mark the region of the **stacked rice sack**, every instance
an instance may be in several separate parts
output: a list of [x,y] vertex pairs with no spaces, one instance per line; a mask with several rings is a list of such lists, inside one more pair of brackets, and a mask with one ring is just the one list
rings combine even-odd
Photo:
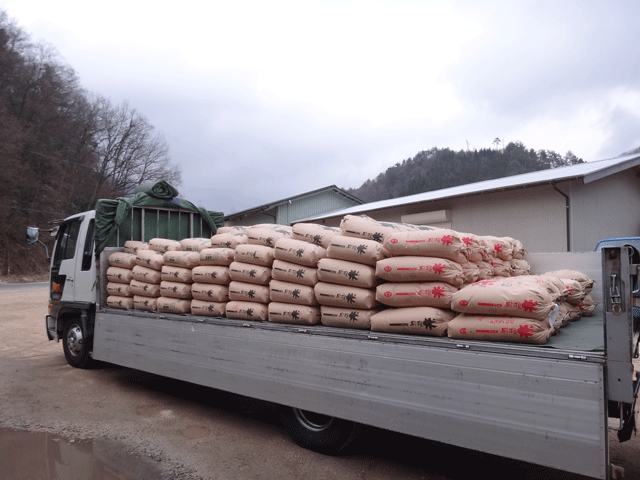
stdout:
[[157,311],[163,313],[176,313],[180,314],[189,313],[191,300],[191,269],[199,263],[199,253],[190,251],[184,252],[180,241],[158,238],[154,238],[149,241],[149,250],[162,256],[162,262],[154,268],[160,272],[160,282],[159,286],[160,294],[156,301]]
[[595,282],[584,273],[572,270],[558,270],[544,273],[548,276],[559,279],[562,283],[564,289],[562,298],[559,302],[559,311],[557,323],[557,328],[578,320],[584,316],[587,317],[592,315],[596,305],[591,295],[591,291]]
[[148,311],[157,311],[157,299],[160,295],[161,271],[164,261],[161,252],[150,248],[148,243],[134,241],[126,241],[124,247],[125,252],[135,253],[136,257],[136,264],[133,268],[132,273],[132,277],[130,285],[133,295],[134,308],[137,310]]
[[132,271],[136,264],[136,255],[129,252],[114,252],[109,257],[109,266],[106,273],[108,282],[106,286],[107,294],[107,305],[113,308],[128,309],[134,308],[134,294],[131,289],[130,285],[132,278]]
[[318,281],[317,265],[319,260],[326,257],[326,243],[336,230],[309,224],[302,226],[295,226],[291,228],[292,236],[279,238],[275,243],[273,268],[271,272],[272,278],[269,284],[269,298],[268,317],[270,322],[291,324],[314,325],[320,323],[320,310],[316,297],[314,288]]

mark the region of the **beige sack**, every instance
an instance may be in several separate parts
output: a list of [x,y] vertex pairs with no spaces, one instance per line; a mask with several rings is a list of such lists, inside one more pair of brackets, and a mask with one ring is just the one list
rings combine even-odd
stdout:
[[428,306],[447,309],[451,308],[451,299],[454,293],[458,292],[458,288],[447,283],[443,282],[402,282],[400,283],[387,283],[378,286],[376,290],[376,300],[385,305],[393,307],[407,307]]
[[446,336],[448,322],[457,315],[450,310],[431,307],[407,307],[405,308],[392,308],[384,310],[371,317],[371,331],[381,332],[434,336]]
[[191,270],[193,282],[223,285],[228,285],[231,281],[229,271],[229,267],[223,266],[198,266]]
[[240,262],[270,267],[273,263],[274,259],[274,248],[262,245],[246,244],[238,245],[235,250],[234,260]]
[[566,301],[576,306],[583,302],[586,294],[582,286],[578,281],[566,278],[561,278],[565,288],[563,297],[567,300]]
[[461,263],[467,262],[466,253],[467,249],[458,233],[450,229],[423,230],[394,233],[385,237],[384,246],[393,256],[406,255],[437,257],[449,259]]
[[481,272],[479,267],[477,263],[471,262],[465,262],[467,263],[461,264],[465,277],[464,285],[473,283],[479,280],[481,276]]
[[125,309],[133,309],[134,306],[133,301],[133,297],[111,296],[107,296],[107,305],[112,308]]
[[190,309],[191,299],[183,299],[163,297],[159,297],[157,300],[157,308],[158,312],[163,313],[185,314],[190,313]]
[[366,330],[370,329],[371,321],[371,317],[380,311],[379,309],[371,309],[367,310],[325,306],[321,306],[321,321],[322,325],[330,327],[345,328],[362,329]]
[[496,257],[490,260],[489,261],[493,268],[494,276],[504,277],[508,277],[512,276],[511,261],[507,261]]
[[144,311],[157,311],[157,298],[136,295],[133,297],[134,309]]
[[503,260],[510,261],[513,257],[513,246],[509,238],[507,237],[484,236],[484,239],[489,243],[490,247],[490,253],[494,256]]
[[209,248],[205,249],[200,252],[200,266],[229,266],[234,261],[235,253],[235,249],[223,247],[225,248]]
[[315,292],[312,286],[303,285],[275,280],[271,280],[269,285],[270,301],[275,302],[297,304],[301,305],[314,306],[318,304],[315,296]]
[[161,272],[161,280],[168,281],[173,281],[183,283],[192,283],[192,270],[188,268],[163,265]]
[[139,250],[144,250],[149,249],[149,246],[147,242],[129,240],[125,242],[124,247],[124,252],[126,253],[137,254],[138,249]]
[[211,248],[211,242],[210,238],[187,238],[180,241],[181,246],[181,250],[186,251],[191,251],[200,252],[204,249]]
[[171,298],[190,299],[192,298],[191,289],[191,285],[177,282],[169,281],[161,281],[160,288],[161,296]]
[[460,233],[461,239],[466,248],[465,254],[470,262],[474,262],[487,261],[490,257],[490,256],[487,250],[487,245],[481,236],[468,233]]
[[258,245],[262,245],[270,247],[275,247],[276,242],[281,239],[290,237],[290,234],[270,228],[252,227],[247,232],[247,243]]
[[478,267],[480,275],[479,276],[479,280],[488,279],[494,277],[494,269],[492,264],[488,261],[481,261],[476,263]]
[[381,243],[383,243],[386,236],[403,231],[414,230],[404,225],[390,222],[379,222],[365,215],[358,216],[350,215],[345,215],[341,221],[340,227],[343,235],[346,236],[371,240]]
[[163,254],[153,250],[139,250],[136,254],[136,261],[138,265],[160,271],[162,266],[164,265],[164,261]]
[[268,306],[268,318],[270,322],[277,323],[309,325],[315,325],[320,323],[320,308],[316,307],[296,304],[291,304],[276,302],[271,302]]
[[336,227],[329,227],[324,225],[307,223],[298,223],[293,225],[292,230],[293,234],[292,239],[300,240],[320,246],[324,248],[328,248],[331,238],[341,234],[341,229]]
[[127,284],[131,282],[132,278],[132,270],[119,267],[108,267],[106,274],[108,282],[122,283]]
[[544,273],[547,275],[563,279],[563,278],[572,279],[578,281],[581,285],[585,293],[590,293],[595,282],[585,274],[581,272],[573,270],[564,270],[560,270]]
[[582,317],[581,311],[578,305],[574,305],[566,301],[559,301],[558,304],[558,311],[555,320],[553,324],[554,329],[557,330],[571,322],[578,321]]
[[318,283],[317,268],[304,266],[275,259],[273,264],[271,273],[273,279],[283,281],[304,285],[313,286]]
[[271,279],[271,268],[258,265],[254,265],[241,262],[233,262],[229,267],[229,273],[232,281],[236,281],[259,284],[262,285],[268,285]]
[[314,287],[316,299],[320,305],[361,309],[372,309],[378,305],[375,299],[375,291],[373,290],[356,287],[332,284],[323,282],[319,282]]
[[170,251],[178,251],[182,248],[179,241],[161,238],[153,238],[149,240],[149,249],[162,253]]
[[532,318],[540,321],[548,319],[555,307],[555,300],[544,286],[527,281],[521,281],[515,280],[523,277],[513,277],[508,279],[494,279],[477,282],[463,288],[458,292],[454,293],[451,300],[451,308],[455,311],[475,315],[496,315]]
[[318,280],[323,282],[365,288],[374,288],[379,282],[376,276],[374,267],[349,261],[327,258],[319,260],[317,270],[318,276]]
[[226,313],[226,302],[214,302],[199,300],[194,298],[191,302],[191,313],[194,315],[206,316],[215,317],[224,317]]
[[161,280],[161,272],[153,269],[137,265],[132,269],[132,280],[154,284],[159,284]]
[[532,274],[531,273],[531,269],[530,265],[526,260],[522,259],[513,258],[511,261],[511,266],[512,276],[528,275]]
[[506,316],[480,316],[461,314],[448,323],[448,337],[459,339],[494,341],[501,341],[523,343],[542,344],[546,343],[553,330],[548,323],[527,318]]
[[133,295],[129,284],[123,283],[109,282],[106,287],[107,293],[110,297],[111,296],[132,297]]
[[223,302],[225,303],[229,301],[229,289],[227,285],[220,285],[204,283],[194,283],[191,287],[191,293],[193,298],[199,300],[211,302]]
[[587,317],[592,316],[596,308],[596,304],[591,294],[586,294],[584,300],[577,306],[580,308],[582,316]]
[[161,295],[160,288],[160,284],[154,284],[140,281],[133,279],[130,285],[131,290],[134,296],[139,296],[152,297],[156,298]]
[[275,242],[275,259],[311,267],[316,266],[319,260],[326,257],[326,249],[322,247],[306,242],[289,238],[282,238]]
[[224,233],[220,234],[217,234],[211,237],[211,248],[227,248],[234,249],[240,244],[245,244],[249,241],[246,233]]
[[337,259],[351,261],[368,265],[375,266],[377,261],[386,258],[390,253],[385,249],[381,243],[371,240],[340,235],[337,235],[331,238],[327,251],[327,257]]
[[249,302],[233,301],[226,304],[226,317],[230,319],[252,320],[259,321],[266,321],[268,318],[268,305],[255,302]]
[[388,281],[395,282],[415,282],[438,281],[449,283],[458,287],[464,283],[466,277],[463,267],[458,263],[444,258],[417,256],[404,256],[400,257],[394,257],[381,260],[377,263],[375,273],[379,277]]
[[131,269],[136,265],[136,255],[131,253],[119,252],[115,252],[108,256],[109,266]]
[[199,265],[200,259],[200,252],[184,251],[169,251],[163,254],[164,265],[166,265],[191,269]]
[[228,289],[229,293],[229,301],[243,301],[263,303],[268,303],[270,293],[269,286],[235,281],[232,281],[229,285]]
[[247,226],[222,226],[224,227],[219,227],[216,232],[217,234],[230,233],[245,233],[246,235],[246,231],[251,227]]

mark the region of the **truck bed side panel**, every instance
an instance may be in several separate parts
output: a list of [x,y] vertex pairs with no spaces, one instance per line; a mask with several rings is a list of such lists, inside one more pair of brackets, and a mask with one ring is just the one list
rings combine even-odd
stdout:
[[412,435],[599,478],[606,478],[607,437],[603,385],[603,367],[601,363],[478,352],[454,348],[433,348],[393,342],[309,335],[295,331],[281,331],[241,326],[243,322],[230,320],[209,323],[183,317],[158,317],[99,312],[96,317],[94,357],[100,360],[278,403],[298,407]]

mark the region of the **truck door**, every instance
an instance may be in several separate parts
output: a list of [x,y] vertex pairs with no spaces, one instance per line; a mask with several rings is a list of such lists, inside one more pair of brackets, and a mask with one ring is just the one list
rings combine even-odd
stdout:
[[82,262],[77,258],[81,256],[82,243],[80,240],[81,229],[84,218],[83,216],[77,216],[70,219],[61,224],[58,231],[54,253],[51,268],[51,299],[63,302],[72,302],[75,300],[76,277],[76,262]]

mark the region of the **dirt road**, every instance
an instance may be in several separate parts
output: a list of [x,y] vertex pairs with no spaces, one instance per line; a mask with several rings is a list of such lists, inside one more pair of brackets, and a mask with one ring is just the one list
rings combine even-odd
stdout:
[[[85,439],[115,440],[125,451],[139,454],[157,466],[164,479],[368,479],[447,480],[476,478],[480,472],[491,472],[494,479],[553,479],[576,480],[584,477],[568,475],[548,469],[375,429],[367,429],[351,455],[330,458],[295,446],[280,428],[275,405],[105,364],[89,370],[80,370],[69,367],[63,356],[61,344],[47,341],[44,325],[48,291],[42,290],[0,293],[0,392],[0,428],[53,433],[81,442]],[[640,479],[640,442],[637,436],[620,445],[612,434],[612,462],[626,467],[626,479]],[[125,462],[114,455],[111,462]],[[0,469],[4,460],[0,450]]]

